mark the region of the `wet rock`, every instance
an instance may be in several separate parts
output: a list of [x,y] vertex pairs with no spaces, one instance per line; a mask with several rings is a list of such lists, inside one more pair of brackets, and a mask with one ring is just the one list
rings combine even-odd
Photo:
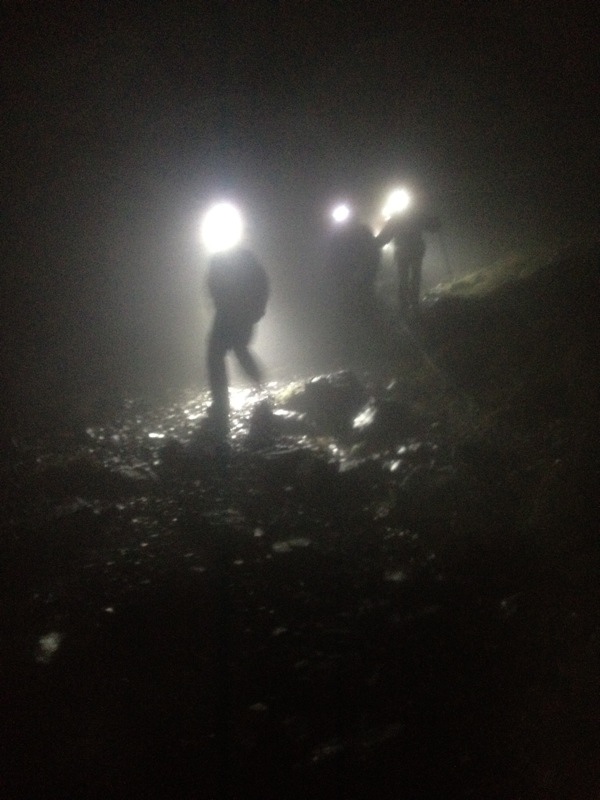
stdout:
[[370,444],[380,446],[397,442],[408,436],[416,435],[427,430],[427,423],[415,415],[410,404],[387,398],[371,400],[359,412],[354,418],[352,424],[354,438],[369,442]]
[[177,439],[171,438],[160,449],[158,454],[160,463],[169,470],[176,471],[180,471],[187,463],[187,459],[186,450],[183,444]]
[[277,433],[281,436],[303,436],[317,434],[314,425],[310,425],[306,414],[286,409],[274,409],[272,422]]
[[209,418],[205,418],[192,434],[186,448],[188,457],[194,461],[196,465],[207,466],[221,464],[228,461],[231,453],[231,446],[227,439],[226,432]]
[[292,539],[273,542],[272,546],[272,550],[277,553],[288,553],[295,549],[299,548],[302,549],[310,546],[311,540],[304,537],[297,537]]
[[[31,774],[31,762],[60,778],[62,795],[76,796],[84,785],[96,796],[127,793],[153,796],[184,774],[184,795],[219,796],[206,780],[226,740],[240,778],[230,796],[385,797],[392,796],[538,796],[543,783],[496,787],[497,776],[509,772],[552,774],[558,799],[576,776],[597,765],[597,630],[597,409],[588,425],[552,428],[548,440],[530,439],[530,491],[514,476],[523,453],[518,436],[502,436],[492,390],[452,427],[449,422],[425,435],[420,431],[432,402],[445,411],[448,399],[462,407],[471,395],[439,393],[402,363],[395,386],[383,392],[347,372],[314,378],[270,413],[241,391],[234,411],[235,432],[225,440],[200,422],[206,411],[205,394],[160,409],[131,403],[82,443],[74,436],[57,436],[32,444],[33,462],[5,472],[12,480],[2,504],[7,526],[0,539],[4,614],[1,632],[8,665],[11,730],[28,730],[9,750],[21,778]],[[462,349],[469,332],[456,309],[454,330],[440,317],[439,334],[448,353],[477,373],[480,363],[492,364],[508,329],[476,324],[477,341]],[[551,377],[521,385],[533,411],[556,397],[551,414],[566,414],[571,400]],[[229,714],[215,733],[215,698],[224,697],[232,686]],[[528,409],[522,420],[512,414],[506,427],[537,425],[540,415]],[[447,787],[459,768],[468,776],[460,792]],[[43,511],[16,523],[16,506]],[[582,396],[581,415],[595,402],[597,380],[589,401]],[[33,791],[18,796],[46,795],[43,777]],[[23,679],[23,663],[29,664],[37,682]],[[529,526],[512,525],[516,507]],[[149,477],[154,467],[169,479],[158,482]],[[583,795],[581,778],[570,795]],[[505,386],[512,374],[497,370]]]
[[305,413],[308,420],[324,433],[341,434],[347,433],[351,430],[353,418],[369,398],[366,389],[353,372],[347,371],[341,371],[328,375],[315,377],[304,385],[303,390],[297,393],[285,403],[286,407]]
[[259,449],[268,447],[273,444],[278,434],[277,423],[270,403],[265,400],[255,405],[252,410],[248,435],[247,440],[248,445],[255,449]]
[[134,493],[143,487],[147,489],[156,479],[149,471],[138,469],[122,463],[115,463],[112,469],[84,456],[62,464],[56,464],[45,467],[30,475],[24,487],[38,492],[48,499],[70,497],[86,498],[91,497],[113,498]]

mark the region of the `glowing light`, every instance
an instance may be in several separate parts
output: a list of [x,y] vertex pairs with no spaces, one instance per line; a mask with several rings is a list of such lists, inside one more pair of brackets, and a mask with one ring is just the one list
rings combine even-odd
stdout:
[[202,222],[201,231],[202,241],[209,252],[215,253],[224,251],[236,246],[241,241],[244,227],[242,216],[236,207],[229,203],[223,202],[212,207],[206,214]]
[[402,213],[407,209],[411,202],[411,195],[406,189],[402,188],[391,192],[384,207],[382,212],[385,219],[389,219],[396,214]]
[[338,224],[346,222],[350,217],[352,212],[350,208],[347,204],[343,203],[334,207],[331,213],[333,220]]

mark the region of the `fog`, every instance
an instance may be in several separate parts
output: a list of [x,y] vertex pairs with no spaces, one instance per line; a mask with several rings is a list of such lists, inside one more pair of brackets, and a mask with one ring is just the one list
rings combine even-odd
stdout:
[[[328,230],[327,211],[335,197],[350,197],[362,218],[374,226],[386,192],[400,182],[409,186],[442,218],[442,236],[431,237],[424,265],[424,288],[514,254],[588,235],[596,228],[598,156],[593,92],[586,81],[589,52],[584,39],[567,60],[557,28],[547,26],[542,40],[529,15],[513,17],[499,3],[488,17],[406,9],[408,25],[377,11],[365,22],[353,6],[343,18],[328,9],[329,29],[283,16],[274,23],[261,5],[239,19],[211,14],[209,27],[180,8],[142,20],[130,10],[110,16],[15,12],[5,77],[8,84],[4,173],[7,210],[3,223],[2,354],[4,385],[21,397],[40,391],[148,391],[203,382],[204,336],[210,315],[204,284],[206,261],[198,235],[199,218],[209,203],[226,195],[241,207],[248,225],[247,242],[266,264],[274,292],[257,344],[275,370],[302,371],[313,362],[310,350],[323,348],[318,291]],[[296,38],[298,53],[288,53]]]

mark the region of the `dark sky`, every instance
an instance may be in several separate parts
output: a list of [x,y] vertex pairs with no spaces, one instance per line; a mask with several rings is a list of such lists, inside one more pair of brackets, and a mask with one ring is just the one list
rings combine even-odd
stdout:
[[60,382],[135,385],[146,375],[162,374],[166,383],[192,379],[203,348],[195,321],[202,291],[200,246],[194,232],[198,216],[209,200],[225,192],[240,200],[249,221],[251,242],[265,260],[281,298],[292,290],[306,306],[302,283],[317,270],[325,207],[340,192],[355,197],[367,217],[375,212],[387,187],[407,179],[442,216],[454,267],[465,270],[553,237],[580,235],[598,225],[598,75],[592,9],[590,4],[501,0],[484,3],[374,2],[181,2],[10,3],[2,44],[2,116],[3,152],[2,367],[7,383],[42,389]]

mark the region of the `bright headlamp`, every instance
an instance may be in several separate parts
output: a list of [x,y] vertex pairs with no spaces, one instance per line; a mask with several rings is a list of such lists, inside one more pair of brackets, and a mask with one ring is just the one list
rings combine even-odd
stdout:
[[331,216],[334,222],[338,224],[345,223],[352,216],[352,211],[349,205],[345,203],[342,203],[335,206],[331,212]]
[[393,216],[404,212],[411,203],[412,198],[409,192],[404,188],[400,188],[391,192],[382,211],[384,217],[387,221]]
[[244,227],[242,216],[238,209],[229,202],[221,202],[209,209],[203,219],[201,226],[201,237],[204,245],[210,253],[222,252],[230,249],[239,244],[242,238]]

